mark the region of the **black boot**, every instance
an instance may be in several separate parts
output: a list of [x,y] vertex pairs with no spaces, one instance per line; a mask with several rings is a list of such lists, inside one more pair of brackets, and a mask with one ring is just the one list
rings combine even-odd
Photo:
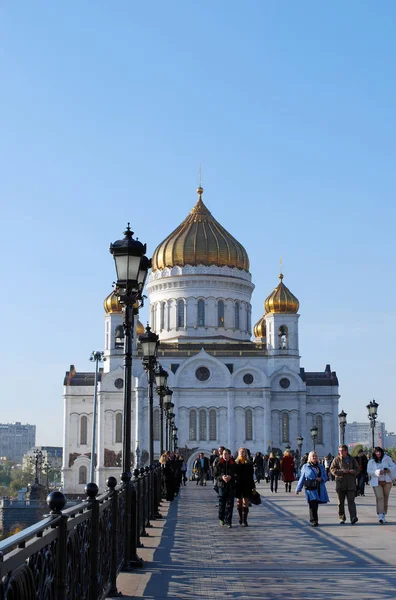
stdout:
[[247,517],[249,512],[249,508],[248,507],[244,507],[243,510],[243,523],[246,528],[248,526]]
[[238,507],[239,520],[239,524],[242,525],[243,519],[243,515],[242,511],[243,511],[242,507]]

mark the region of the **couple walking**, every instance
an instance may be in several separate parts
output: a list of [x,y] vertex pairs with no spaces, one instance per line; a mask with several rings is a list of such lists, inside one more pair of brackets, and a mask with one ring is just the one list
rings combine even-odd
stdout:
[[237,506],[240,525],[248,526],[249,499],[255,486],[254,481],[253,464],[248,458],[247,452],[245,448],[239,448],[237,459],[233,459],[229,450],[224,448],[222,455],[214,462],[213,469],[214,478],[218,488],[219,508],[219,521],[221,526],[232,527],[232,520],[235,496],[237,499]]

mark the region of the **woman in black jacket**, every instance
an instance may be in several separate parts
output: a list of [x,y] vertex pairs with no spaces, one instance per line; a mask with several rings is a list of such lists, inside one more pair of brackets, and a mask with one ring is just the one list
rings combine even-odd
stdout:
[[[271,492],[277,492],[278,486],[278,479],[280,472],[280,462],[273,452],[271,452],[269,457],[268,464],[268,470],[270,481],[270,486]],[[274,489],[275,486],[275,491]]]
[[239,448],[238,452],[238,456],[236,460],[236,489],[237,507],[239,515],[239,521],[240,525],[248,526],[247,518],[249,510],[249,498],[252,494],[252,490],[255,489],[254,478],[254,470],[252,461],[248,459],[246,448]]
[[232,527],[232,516],[234,504],[235,490],[235,463],[229,452],[231,451],[224,449],[222,457],[219,457],[219,460],[215,461],[213,469],[214,478],[218,488],[219,506],[219,517],[220,525],[230,528]]

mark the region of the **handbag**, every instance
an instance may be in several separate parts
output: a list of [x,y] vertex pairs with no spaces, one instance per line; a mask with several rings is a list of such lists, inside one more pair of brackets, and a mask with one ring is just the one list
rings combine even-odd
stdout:
[[255,490],[252,490],[252,492],[249,498],[250,501],[252,505],[260,505],[261,503],[261,497],[259,493]]
[[306,490],[310,491],[314,491],[318,489],[318,481],[315,479],[306,479],[304,483],[304,486]]

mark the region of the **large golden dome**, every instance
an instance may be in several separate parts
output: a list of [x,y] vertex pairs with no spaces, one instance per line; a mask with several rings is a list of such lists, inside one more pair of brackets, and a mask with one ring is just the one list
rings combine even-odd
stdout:
[[249,272],[249,259],[246,251],[242,245],[216,221],[202,201],[203,188],[198,187],[198,201],[187,217],[156,249],[152,258],[152,270],[156,271],[168,267],[189,265],[194,266],[203,265],[208,266],[213,265],[235,267]]
[[264,307],[265,313],[287,313],[296,314],[299,309],[299,302],[298,300],[283,283],[283,274],[279,274],[280,282],[271,294],[267,298],[264,303]]

